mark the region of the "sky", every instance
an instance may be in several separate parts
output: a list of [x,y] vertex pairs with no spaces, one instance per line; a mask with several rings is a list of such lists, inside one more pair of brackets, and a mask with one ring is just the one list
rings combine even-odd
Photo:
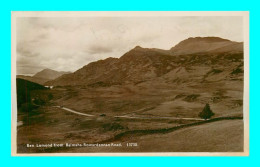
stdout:
[[140,46],[146,48],[152,48],[169,49],[177,44],[181,41],[191,37],[201,37],[214,36],[240,42],[243,42],[243,21],[241,16],[195,16],[191,17],[175,16],[156,17],[151,17],[62,17],[18,17],[16,23],[16,40],[17,70],[17,74],[32,75],[46,68],[61,71],[68,71],[73,72],[77,70],[91,62],[110,57],[114,57],[118,58],[136,46]]

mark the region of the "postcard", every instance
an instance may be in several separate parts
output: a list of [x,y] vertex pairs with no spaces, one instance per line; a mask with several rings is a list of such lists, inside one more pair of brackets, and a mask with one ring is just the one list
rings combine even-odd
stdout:
[[12,11],[11,38],[12,60],[12,156],[248,156],[249,152],[249,12],[233,11],[220,12],[182,11],[177,12],[171,11],[146,12],[142,11],[106,11],[92,12],[84,11],[80,12],[72,11],[57,12],[45,11]]

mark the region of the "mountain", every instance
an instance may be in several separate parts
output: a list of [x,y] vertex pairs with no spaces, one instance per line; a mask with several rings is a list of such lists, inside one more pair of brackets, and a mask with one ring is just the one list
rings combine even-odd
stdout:
[[33,76],[17,75],[17,79],[18,78],[30,81],[36,83],[43,85],[46,82],[57,78],[64,74],[69,74],[70,72],[57,71],[49,69],[45,69],[37,73]]
[[[119,58],[109,58],[90,63],[73,73],[63,75],[51,81],[46,82],[46,85],[60,86],[75,85],[100,86],[111,86],[111,85],[131,83],[137,84],[143,82],[156,79],[162,79],[162,82],[166,82],[170,80],[174,81],[178,79],[187,82],[193,82],[195,81],[190,79],[199,79],[198,83],[209,79],[213,80],[215,79],[232,78],[231,73],[238,68],[241,72],[243,57],[243,43],[235,42],[229,40],[216,37],[197,37],[195,38],[189,38],[181,42],[169,50],[165,50],[153,48],[144,48],[137,46]],[[221,76],[216,77],[219,71]]]
[[49,69],[45,69],[37,73],[32,77],[37,78],[43,78],[45,79],[52,80],[57,78],[64,74],[68,74],[70,72],[57,71]]
[[197,37],[193,38],[189,38],[181,42],[169,50],[171,51],[173,55],[196,54],[194,53],[217,53],[230,52],[235,53],[244,51],[243,50],[243,43],[241,42],[235,42],[217,37]]
[[108,86],[116,84],[121,84],[129,82],[138,82],[161,75],[163,73],[167,72],[167,67],[168,71],[171,65],[174,58],[173,56],[168,55],[155,51],[151,49],[142,48],[138,46],[126,53],[120,58],[108,58],[104,60],[100,60],[89,64],[71,74],[67,74],[46,83],[48,85],[58,85],[62,86],[69,85],[78,85],[101,86]]

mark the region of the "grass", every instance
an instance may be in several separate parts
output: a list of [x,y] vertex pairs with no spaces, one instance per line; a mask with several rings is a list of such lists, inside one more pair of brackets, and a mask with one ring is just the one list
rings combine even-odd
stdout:
[[239,120],[224,120],[203,124],[196,126],[192,126],[164,134],[156,134],[144,136],[138,136],[132,138],[132,142],[139,141],[138,144],[140,147],[135,150],[136,152],[145,150],[149,152],[159,152],[157,151],[164,152],[196,152],[243,152],[243,121],[238,119]]

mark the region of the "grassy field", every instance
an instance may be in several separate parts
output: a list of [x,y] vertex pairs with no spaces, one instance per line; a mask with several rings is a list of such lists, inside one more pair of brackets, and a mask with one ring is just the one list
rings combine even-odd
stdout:
[[209,123],[192,127],[189,127],[166,134],[158,134],[136,137],[132,137],[131,140],[125,139],[126,142],[137,142],[139,146],[135,151],[162,152],[243,152],[243,120],[224,120],[226,121],[221,121]]

